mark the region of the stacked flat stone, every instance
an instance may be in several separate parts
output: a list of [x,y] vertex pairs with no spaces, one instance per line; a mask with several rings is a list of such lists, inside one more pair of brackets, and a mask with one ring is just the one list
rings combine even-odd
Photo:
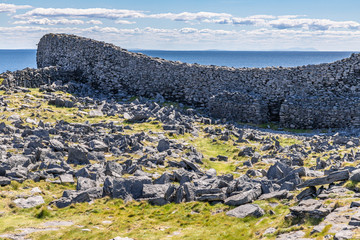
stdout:
[[[163,59],[150,57],[139,53],[130,52],[114,45],[73,35],[59,34],[48,34],[42,37],[38,45],[37,58],[38,69],[55,66],[63,73],[73,74],[75,78],[84,80],[90,85],[106,93],[116,93],[120,90],[132,94],[141,96],[154,97],[159,94],[170,100],[182,102],[198,106],[208,107],[213,116],[239,121],[255,123],[273,121],[279,121],[283,126],[299,128],[342,127],[357,125],[360,115],[353,101],[360,97],[360,54],[353,54],[348,58],[327,64],[311,65],[287,68],[281,67],[253,68],[237,68],[200,65],[169,61]],[[23,81],[9,80],[19,85],[25,85]],[[337,117],[347,115],[351,106],[351,117]],[[321,118],[323,112],[327,112],[327,117]],[[301,114],[302,109],[306,109],[306,114]],[[341,99],[340,103],[335,100],[326,99]],[[301,99],[294,102],[294,98]],[[314,116],[317,120],[313,121]],[[230,103],[225,100],[229,99]]]

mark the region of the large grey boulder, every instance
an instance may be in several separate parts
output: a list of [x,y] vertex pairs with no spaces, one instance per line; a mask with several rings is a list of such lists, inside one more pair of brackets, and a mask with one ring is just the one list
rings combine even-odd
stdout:
[[[150,204],[157,205],[161,206],[170,203],[169,198],[171,194],[175,189],[174,189],[173,185],[169,184],[153,184],[155,185],[149,184],[144,184],[143,187],[143,192],[142,197],[146,199],[147,199]],[[172,192],[170,194],[169,190],[170,191]]]
[[240,218],[244,218],[251,215],[251,216],[260,217],[264,215],[265,214],[264,210],[257,205],[255,204],[246,204],[241,206],[240,206],[227,212],[226,215],[229,216]]
[[112,197],[115,198],[119,198],[127,200],[132,199],[140,199],[143,193],[143,185],[146,184],[151,184],[151,179],[148,177],[129,177],[131,178],[123,179],[125,178],[115,179],[113,182],[113,188]]
[[145,198],[164,198],[165,196],[165,194],[170,185],[171,184],[144,184],[143,187],[142,197]]
[[78,177],[77,183],[76,190],[81,191],[81,190],[85,190],[96,187],[96,181],[92,180],[91,179],[82,177]]
[[43,197],[41,196],[34,196],[26,199],[24,198],[19,198],[15,200],[14,201],[14,202],[18,207],[23,208],[31,208],[45,203]]
[[90,162],[88,158],[88,152],[86,148],[84,146],[80,145],[74,145],[70,147],[69,146],[68,154],[68,158],[67,163],[73,164],[77,164],[81,165],[86,164],[90,164]]

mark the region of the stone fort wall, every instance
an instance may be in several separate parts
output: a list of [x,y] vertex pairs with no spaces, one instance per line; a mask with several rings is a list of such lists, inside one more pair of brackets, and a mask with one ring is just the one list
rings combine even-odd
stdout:
[[359,126],[360,108],[360,54],[352,54],[351,57],[327,64],[311,65],[287,68],[281,67],[253,68],[235,68],[182,63],[147,56],[142,54],[130,52],[114,45],[77,36],[62,34],[48,34],[42,37],[38,45],[37,62],[39,69],[55,66],[63,72],[74,73],[78,78],[99,89],[106,93],[116,93],[119,89],[124,90],[132,94],[153,97],[158,93],[168,99],[208,108],[213,116],[244,122],[263,123],[270,121],[279,121],[283,127],[301,128],[344,127]]

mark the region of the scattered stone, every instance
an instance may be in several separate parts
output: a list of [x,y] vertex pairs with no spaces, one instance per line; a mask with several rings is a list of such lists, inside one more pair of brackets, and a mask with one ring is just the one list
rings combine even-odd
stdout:
[[134,239],[126,237],[120,237],[118,236],[112,239],[109,240],[134,240]]
[[227,156],[219,155],[217,157],[218,161],[228,161],[228,157]]
[[166,151],[170,148],[170,142],[168,140],[162,139],[161,139],[158,144],[157,149],[159,152],[163,152]]
[[11,184],[11,180],[10,179],[6,177],[0,176],[0,186],[5,186]]

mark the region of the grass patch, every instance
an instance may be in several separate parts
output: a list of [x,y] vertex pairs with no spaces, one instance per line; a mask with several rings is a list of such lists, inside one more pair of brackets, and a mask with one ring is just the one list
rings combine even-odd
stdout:
[[35,216],[36,218],[41,219],[47,218],[51,217],[51,212],[45,207],[43,207]]

